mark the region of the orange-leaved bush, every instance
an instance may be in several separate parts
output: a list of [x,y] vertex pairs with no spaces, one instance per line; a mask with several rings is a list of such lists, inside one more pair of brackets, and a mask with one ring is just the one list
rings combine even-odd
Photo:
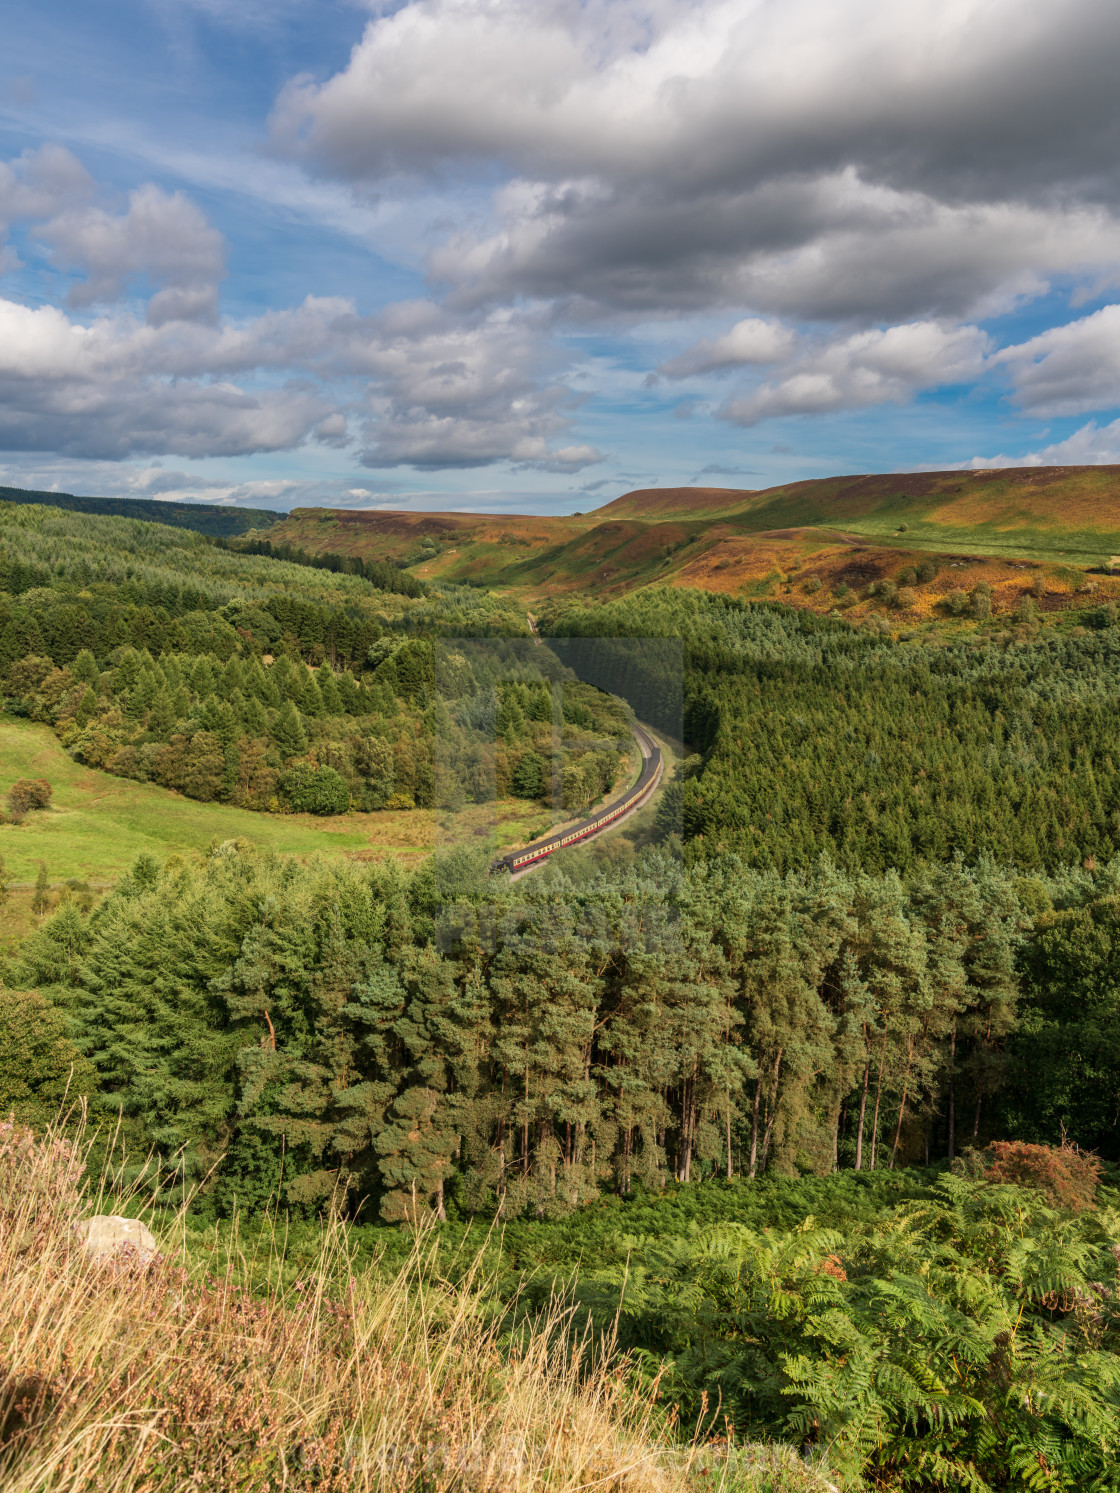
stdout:
[[1069,1144],[1056,1147],[1017,1141],[994,1142],[984,1154],[988,1164],[982,1174],[986,1180],[1034,1188],[1043,1192],[1053,1204],[1074,1213],[1093,1207],[1101,1172],[1100,1163],[1095,1156]]

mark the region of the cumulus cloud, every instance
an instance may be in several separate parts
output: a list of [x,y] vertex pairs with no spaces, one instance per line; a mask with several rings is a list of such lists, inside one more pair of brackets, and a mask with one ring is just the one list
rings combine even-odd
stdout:
[[222,235],[210,225],[201,210],[180,192],[168,193],[149,183],[131,192],[126,212],[114,214],[93,203],[59,213],[37,232],[52,248],[55,260],[63,267],[80,269],[86,278],[71,290],[70,303],[79,306],[119,299],[134,279],[143,278],[159,287],[148,305],[148,319],[155,325],[174,320],[215,319],[219,282],[224,274],[224,247]]
[[1112,304],[1064,326],[1052,328],[1023,343],[1003,349],[993,360],[1006,369],[1013,383],[1017,402],[1040,415],[1068,414],[1120,405],[1120,305]]
[[[576,401],[561,377],[563,356],[543,339],[538,318],[506,311],[464,318],[427,302],[398,303],[376,317],[363,317],[343,298],[309,298],[299,308],[269,312],[239,325],[141,321],[126,313],[106,314],[85,325],[55,306],[31,307],[0,299],[0,445],[8,449],[48,450],[101,457],[133,454],[224,455],[289,448],[307,439],[342,448],[359,432],[365,466],[477,466],[505,460],[550,471],[573,471],[601,458],[593,448],[561,439],[570,428]],[[233,378],[270,379],[295,371],[303,378],[290,386],[247,387]],[[339,383],[352,390],[345,408],[332,391]]]
[[49,144],[35,149],[28,149],[11,161],[0,161],[0,273],[10,272],[22,265],[18,255],[5,241],[12,226],[22,220],[44,219],[65,209],[72,209],[88,202],[96,191],[95,183],[78,160],[65,147]]
[[562,360],[559,350],[544,340],[538,317],[501,310],[481,317],[460,317],[424,302],[394,306],[377,319],[352,326],[346,355],[348,366],[374,375],[362,462],[371,467],[409,464],[423,469],[483,465],[502,460],[557,471],[572,471],[601,458],[588,446],[551,444],[571,426],[575,398],[558,374]]
[[34,308],[0,299],[0,448],[108,458],[144,453],[190,456],[229,455],[283,449],[296,445],[333,411],[325,397],[305,387],[246,389],[228,381],[171,378],[176,362],[174,340],[165,336],[169,358],[156,330],[128,318],[103,318],[87,328],[53,306]]
[[939,0],[856,0],[842,8],[825,0],[698,0],[676,5],[604,0],[578,7],[535,0],[414,0],[370,22],[347,67],[325,83],[296,79],[276,104],[276,142],[316,169],[365,185],[410,175],[464,174],[497,162],[511,178],[496,200],[494,228],[450,235],[431,257],[432,273],[465,303],[520,294],[565,299],[571,313],[666,311],[735,305],[806,318],[860,318],[866,322],[977,315],[1039,292],[1054,274],[1113,275],[1118,258],[1113,210],[1120,193],[1120,115],[1113,96],[1120,13],[1105,0],[1039,0],[1026,15],[1020,0],[960,0],[949,21]]
[[1009,456],[1004,454],[993,457],[974,457],[965,465],[975,470],[1028,466],[1103,465],[1120,464],[1120,418],[1101,426],[1094,421],[1090,421],[1066,438],[1024,455]]
[[355,179],[377,179],[400,171],[430,171],[453,161],[503,160],[515,170],[543,177],[590,175],[618,181],[656,174],[707,186],[864,162],[885,181],[925,179],[971,195],[996,196],[1048,188],[1055,178],[1116,182],[1118,136],[1114,97],[1114,61],[1120,42],[1120,16],[1106,0],[1036,0],[1028,15],[1018,0],[960,0],[949,19],[940,0],[854,0],[843,8],[824,0],[701,0],[679,5],[602,0],[578,8],[559,0],[518,0],[496,7],[484,0],[414,0],[371,21],[345,69],[325,83],[297,79],[279,99],[275,116],[276,138],[327,168]]
[[45,219],[64,209],[86,203],[96,192],[95,183],[83,166],[70,151],[56,144],[48,144],[38,148],[26,150],[18,157],[8,162],[0,162],[0,223],[5,229],[19,219]]
[[729,370],[751,364],[763,365],[778,362],[792,350],[795,338],[791,330],[778,324],[758,318],[748,318],[738,322],[722,337],[699,341],[679,355],[661,364],[658,371],[666,377],[679,378]]
[[990,339],[976,327],[947,327],[930,321],[862,332],[803,354],[783,376],[729,400],[719,412],[720,417],[747,427],[764,419],[792,415],[814,415],[908,400],[917,390],[975,379],[983,369]]

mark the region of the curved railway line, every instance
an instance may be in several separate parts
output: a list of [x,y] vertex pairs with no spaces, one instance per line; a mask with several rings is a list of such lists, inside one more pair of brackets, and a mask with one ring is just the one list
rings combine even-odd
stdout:
[[643,757],[642,770],[637,780],[627,792],[586,819],[565,830],[532,842],[519,850],[510,852],[496,859],[490,867],[491,873],[506,871],[514,875],[533,868],[555,852],[572,844],[584,842],[614,824],[645,802],[656,787],[662,774],[663,758],[661,750],[648,731],[636,724],[634,734]]

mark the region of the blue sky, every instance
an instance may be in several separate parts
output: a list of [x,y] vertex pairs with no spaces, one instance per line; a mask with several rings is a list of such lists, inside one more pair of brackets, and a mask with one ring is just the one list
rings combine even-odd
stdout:
[[1120,12],[1098,0],[961,0],[948,14],[940,0],[581,0],[421,0],[385,6],[278,0],[114,0],[94,6],[9,0],[0,78],[0,483],[284,507],[305,504],[563,512],[590,508],[632,487],[688,483],[753,488],[829,473],[998,464],[1120,462],[1120,110],[1115,91]]

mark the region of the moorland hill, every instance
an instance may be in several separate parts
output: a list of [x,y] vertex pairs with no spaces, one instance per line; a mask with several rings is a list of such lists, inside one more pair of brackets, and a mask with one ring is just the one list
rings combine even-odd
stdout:
[[753,599],[775,598],[816,610],[871,608],[870,586],[883,581],[917,590],[918,612],[942,604],[950,593],[984,582],[993,589],[995,611],[1014,609],[1030,589],[1044,610],[1063,607],[1086,585],[1109,593],[1111,561],[1120,551],[1120,467],[1090,466],[864,475],[814,479],[758,491],[711,488],[653,488],[627,493],[594,511],[559,517],[298,509],[269,530],[269,539],[315,553],[388,560],[411,567],[419,577],[484,585],[521,594],[531,603],[590,589],[614,597],[649,584],[688,586]]

